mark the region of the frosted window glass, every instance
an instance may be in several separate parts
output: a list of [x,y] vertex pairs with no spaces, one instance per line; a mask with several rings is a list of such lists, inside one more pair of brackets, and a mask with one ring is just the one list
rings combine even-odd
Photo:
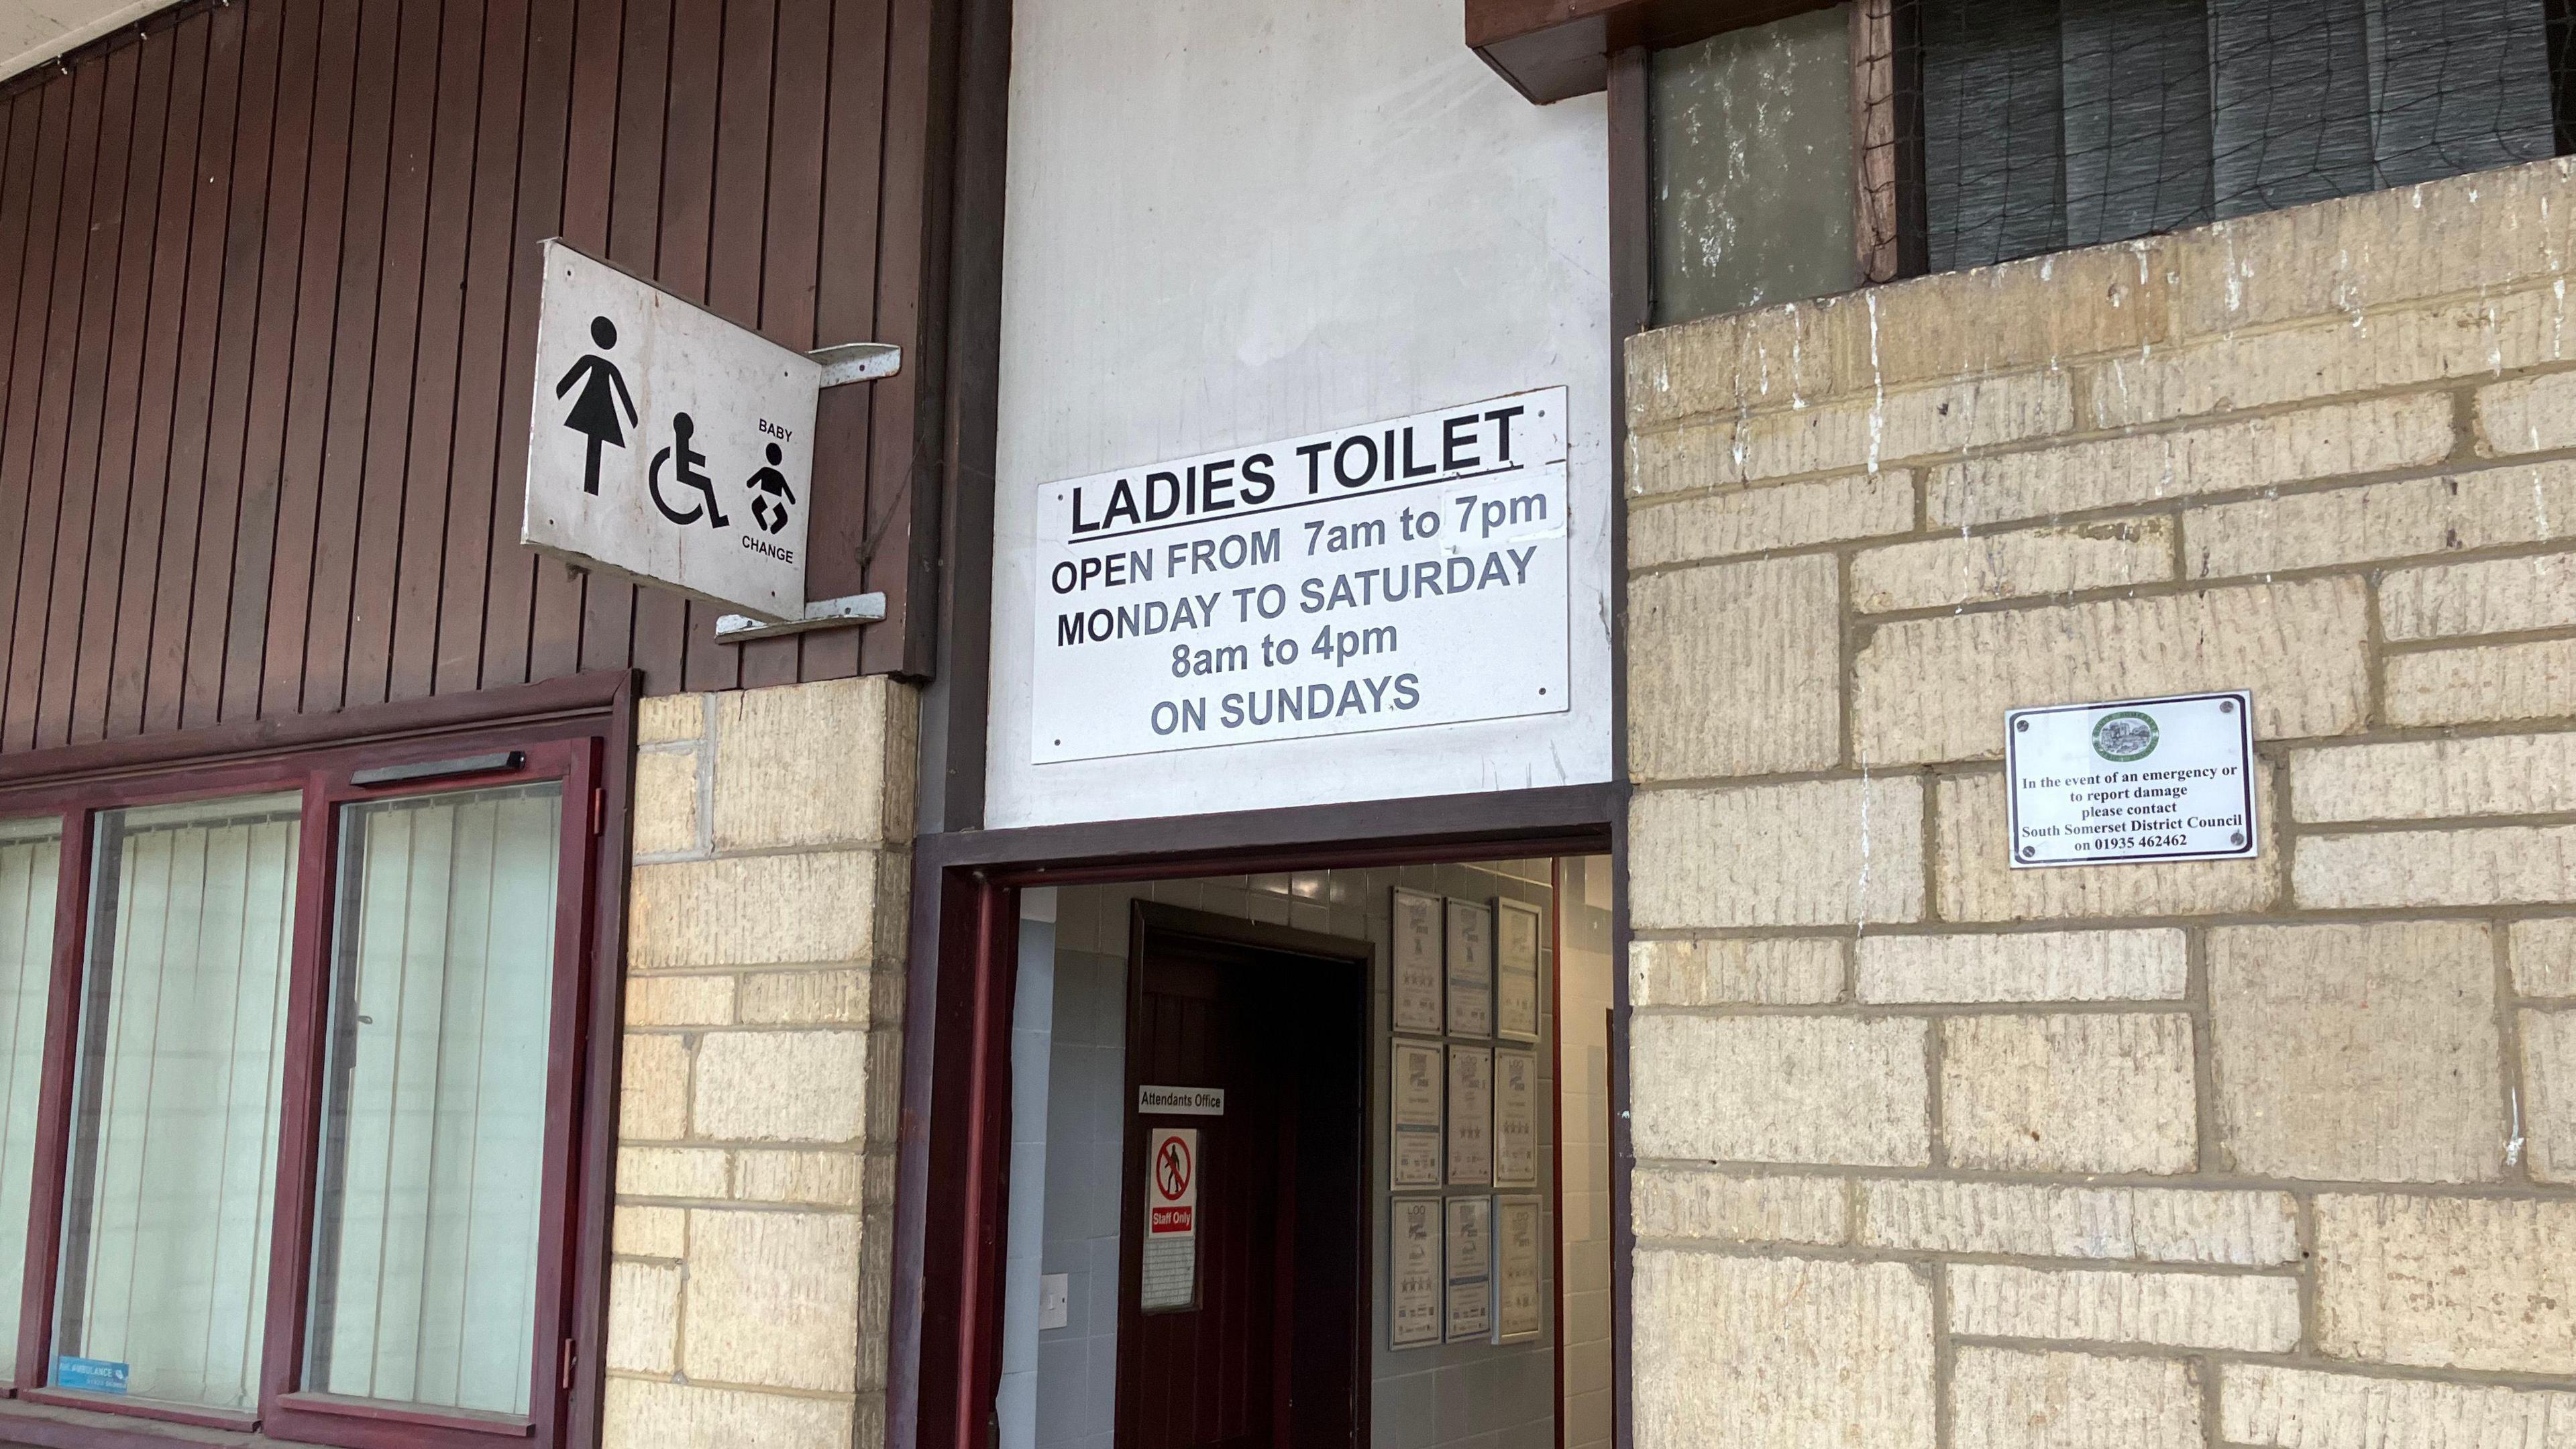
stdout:
[[18,1329],[52,950],[60,849],[58,821],[26,824],[0,823],[0,1037],[8,1052],[4,1080],[0,1080],[0,1381],[10,1377]]
[[1650,84],[1655,321],[1663,325],[1767,303],[1796,300],[1849,290],[1860,280],[1852,228],[1855,201],[1848,5],[1656,52]]
[[249,1410],[257,1401],[281,1099],[282,1055],[299,828],[297,796],[290,794],[99,814],[67,1178],[53,1382],[214,1409]]
[[306,1387],[340,1395],[473,1411],[527,1414],[530,1402],[561,811],[559,784],[373,802],[344,810]]

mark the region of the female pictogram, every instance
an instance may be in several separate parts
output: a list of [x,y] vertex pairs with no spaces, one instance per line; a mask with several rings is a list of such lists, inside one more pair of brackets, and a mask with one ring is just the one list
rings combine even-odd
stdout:
[[787,505],[798,500],[778,466],[783,456],[780,446],[773,442],[766,446],[767,465],[756,471],[745,483],[756,495],[751,505],[754,516],[768,534],[775,535],[785,528],[790,516]]
[[[598,494],[602,445],[627,446],[619,412],[622,407],[626,425],[638,423],[638,415],[619,368],[603,356],[593,353],[582,356],[560,380],[555,393],[560,398],[578,383],[582,389],[563,425],[587,437],[584,484],[586,494]],[[615,327],[606,316],[595,316],[590,328],[591,337],[601,353],[614,347],[618,338]]]

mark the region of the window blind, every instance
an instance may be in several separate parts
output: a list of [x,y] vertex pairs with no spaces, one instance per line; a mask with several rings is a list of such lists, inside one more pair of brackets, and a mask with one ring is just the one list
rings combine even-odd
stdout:
[[56,1354],[125,1366],[129,1395],[240,1411],[256,1405],[281,1104],[283,1044],[299,827],[294,795],[100,814],[68,1177]]
[[350,806],[344,816],[307,1386],[340,1395],[523,1415],[529,1405],[561,812],[561,786],[551,784]]

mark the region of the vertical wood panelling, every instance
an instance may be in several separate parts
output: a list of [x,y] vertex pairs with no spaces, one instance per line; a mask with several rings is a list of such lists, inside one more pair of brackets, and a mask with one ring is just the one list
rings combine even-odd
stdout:
[[[605,256],[618,265],[647,276],[654,271],[657,252],[665,93],[669,72],[670,0],[625,0],[621,8],[620,65]],[[622,666],[636,656],[638,589],[623,581],[594,575],[586,587],[582,652],[584,669]]]
[[450,497],[434,690],[470,690],[480,686],[486,637],[484,618],[490,580],[490,541],[496,529],[494,480],[499,432],[491,423],[499,398],[509,300],[518,181],[517,130],[526,57],[528,0],[490,0],[483,41],[484,79],[478,103],[473,212],[467,259],[463,345],[448,488]]
[[114,648],[115,611],[127,554],[128,526],[136,497],[135,458],[144,370],[149,355],[148,320],[153,281],[162,146],[168,116],[173,45],[167,42],[135,47],[128,53],[138,57],[125,170],[112,250],[113,290],[106,357],[106,382],[94,483],[88,503],[86,570],[78,597],[63,596],[57,605],[71,615],[71,646],[61,664],[68,677],[68,740],[95,740],[104,736],[107,685]]
[[[46,314],[55,217],[64,157],[58,127],[48,131],[49,108],[63,88],[55,85],[44,92],[19,94],[10,104],[11,128],[6,186],[0,188],[0,241],[10,277],[5,304],[8,330],[0,340],[0,420],[0,558],[11,570],[0,582],[0,649],[11,645],[17,611],[17,590],[11,586],[25,553],[29,473],[32,466],[32,435],[43,334],[37,320]],[[0,691],[5,691],[8,671],[0,666]]]
[[406,243],[388,212],[395,189],[393,146],[397,96],[406,90],[402,53],[412,7],[390,0],[372,4],[327,6],[325,15],[348,9],[357,14],[355,68],[324,73],[347,78],[353,95],[338,266],[338,291],[303,608],[301,669],[291,640],[272,637],[271,678],[282,686],[292,679],[298,691],[295,709],[319,712],[338,710],[354,596],[355,566],[382,313],[403,292],[403,260],[417,257],[417,235]]
[[[313,91],[313,34],[296,6],[261,6],[247,18],[241,136],[234,154],[236,183],[218,356],[224,358],[210,432],[206,544],[201,547],[182,724],[199,727],[255,712],[269,564],[273,556],[283,404],[300,264],[302,201],[310,159],[308,117]],[[230,503],[234,521],[230,554],[219,548],[220,519]],[[269,465],[254,472],[253,448]]]
[[[384,262],[375,314],[374,371],[366,415],[364,458],[358,470],[357,535],[349,607],[345,613],[345,639],[334,641],[317,607],[315,638],[321,658],[308,670],[307,709],[382,702],[387,696],[415,391],[422,355],[432,153],[447,60],[442,0],[406,0],[401,4],[393,89],[393,124],[383,226]],[[330,688],[330,673],[339,673],[337,691]]]
[[[835,7],[823,163],[821,235],[835,264],[820,269],[816,299],[816,335],[826,345],[875,336],[875,305],[885,108],[859,104],[857,98],[879,93],[884,85],[887,31],[885,0],[846,0]],[[816,460],[808,587],[827,598],[865,589],[862,561],[871,537],[867,463],[872,455],[873,389],[847,388],[824,392],[818,408],[817,435],[838,438],[842,445]],[[834,677],[858,672],[860,636],[845,631],[807,635],[799,642],[811,677]]]
[[[56,554],[47,611],[34,743],[41,748],[70,742],[71,710],[87,584],[95,567],[113,573],[115,560],[102,558],[105,516],[122,517],[123,489],[120,483],[101,495],[102,450],[109,427],[119,275],[126,224],[126,185],[132,158],[141,55],[137,47],[108,57],[86,244],[70,249],[82,271],[70,411],[57,509]],[[130,426],[130,397],[119,399],[129,416],[118,421]]]
[[[301,65],[280,64],[281,83],[309,92],[297,116],[282,120],[281,135],[293,128],[306,148],[301,242],[294,289],[280,299],[290,310],[292,342],[283,366],[282,452],[274,459],[264,457],[268,424],[254,424],[252,456],[244,475],[255,486],[274,476],[275,500],[264,577],[259,582],[265,628],[252,657],[235,659],[233,667],[246,671],[247,708],[228,702],[227,716],[292,714],[300,710],[302,649],[312,570],[339,293],[338,272],[348,182],[359,18],[366,7],[305,0],[289,35],[314,37]],[[255,582],[246,576],[237,585],[237,597]]]
[[569,0],[546,0],[531,6],[519,127],[519,200],[507,264],[511,278],[505,346],[498,361],[499,403],[491,418],[477,422],[495,431],[495,504],[490,547],[483,682],[488,687],[525,682],[535,677],[529,667],[535,609],[544,601],[536,585],[540,570],[563,579],[563,565],[535,557],[517,543],[522,507],[530,391],[528,359],[533,356],[538,300],[535,260],[537,244],[560,228],[574,17]]
[[50,596],[57,571],[58,539],[83,287],[83,262],[91,220],[90,205],[100,147],[101,106],[108,68],[94,65],[74,72],[65,87],[64,147],[59,202],[49,246],[51,277],[39,372],[13,383],[13,387],[34,389],[32,465],[19,483],[27,493],[25,545],[17,579],[17,601],[6,701],[0,704],[0,750],[34,748]]
[[[485,0],[449,0],[444,11],[426,219],[418,346],[405,463],[399,484],[402,512],[385,672],[370,698],[417,699],[434,688],[447,529],[456,525],[449,467],[463,360],[462,348],[476,178],[478,104],[485,79],[484,37],[490,18]],[[361,655],[353,650],[352,671],[360,674]]]
[[[816,346],[814,280],[818,266],[822,160],[831,17],[826,0],[777,0],[775,27],[775,70],[771,79],[768,158],[758,321],[765,334],[788,346],[807,351]],[[792,636],[745,645],[740,651],[742,686],[759,687],[793,682],[799,675],[801,639]],[[813,489],[809,479],[805,497],[798,500],[809,523],[808,559],[812,557],[811,522]]]
[[149,281],[150,299],[142,343],[143,387],[135,421],[122,573],[116,598],[104,717],[93,738],[140,732],[142,696],[150,663],[155,592],[167,537],[184,546],[193,534],[168,534],[172,431],[180,369],[180,331],[190,284],[197,158],[209,57],[210,17],[199,15],[177,28],[160,48],[170,61],[169,99],[163,128]]
[[[560,233],[568,242],[594,256],[604,253],[612,185],[622,14],[621,0],[578,0],[566,146],[564,202]],[[558,568],[540,568],[530,651],[532,672],[540,678],[579,669],[591,591],[606,582]]]
[[[164,536],[154,594],[149,657],[136,731],[170,730],[179,724],[186,690],[191,603],[206,558],[227,556],[232,535],[230,507],[210,499],[211,403],[218,340],[225,322],[223,304],[232,270],[234,130],[252,123],[240,109],[244,20],[240,7],[225,7],[208,18],[206,70],[189,180],[194,197],[186,295],[179,340],[180,372],[170,429]],[[110,725],[119,734],[127,732],[120,719]]]
[[631,664],[653,691],[756,686],[923,666],[899,623],[736,647],[713,642],[714,608],[567,569],[518,546],[541,240],[557,234],[795,348],[874,338],[907,346],[904,378],[825,396],[809,508],[816,596],[884,587],[900,615],[913,581],[914,476],[935,477],[936,439],[916,441],[938,380],[917,329],[937,313],[937,173],[952,100],[933,0],[238,0],[183,8],[73,57],[67,69],[0,82],[0,564],[0,749],[18,750],[465,691]]

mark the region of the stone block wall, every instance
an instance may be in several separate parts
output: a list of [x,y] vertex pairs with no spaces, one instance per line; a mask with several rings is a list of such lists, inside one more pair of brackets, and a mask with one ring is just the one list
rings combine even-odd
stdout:
[[640,715],[603,1449],[868,1449],[881,1443],[916,713],[911,689],[879,678],[645,701]]
[[[1871,1449],[2376,1449],[2576,1445],[2576,349],[2566,279],[2576,260],[2576,170],[2555,161],[1646,334],[1628,344],[1631,996],[1634,1425],[1639,1448]],[[2261,857],[2245,862],[2009,870],[2001,757],[2007,708],[2236,686],[2253,691],[2261,769]]]

